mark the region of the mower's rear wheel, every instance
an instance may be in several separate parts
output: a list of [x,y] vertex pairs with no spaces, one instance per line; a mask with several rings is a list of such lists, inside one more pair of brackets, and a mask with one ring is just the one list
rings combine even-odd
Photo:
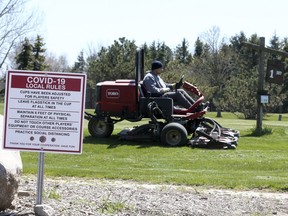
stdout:
[[105,137],[109,137],[112,133],[114,129],[114,124],[110,123],[109,123],[101,119],[93,118],[89,120],[88,125],[88,129],[90,134],[94,137],[102,138]]
[[161,132],[161,142],[166,145],[171,146],[181,146],[187,144],[187,132],[186,128],[182,125],[178,123],[170,123],[165,126],[164,127]]

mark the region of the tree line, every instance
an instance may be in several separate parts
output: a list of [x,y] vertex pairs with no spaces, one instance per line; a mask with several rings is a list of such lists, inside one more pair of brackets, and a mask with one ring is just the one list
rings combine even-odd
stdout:
[[[145,43],[141,46],[144,50],[145,59],[144,66],[145,70],[149,70],[152,61],[158,59],[164,64],[164,71],[161,75],[166,82],[177,82],[182,74],[185,76],[185,80],[194,84],[203,92],[207,101],[210,101],[212,110],[228,111],[243,115],[248,119],[255,119],[257,112],[256,108],[257,102],[258,62],[259,60],[257,51],[243,46],[243,42],[248,42],[259,45],[260,39],[256,33],[248,37],[242,32],[233,36],[227,41],[219,37],[219,27],[214,27],[205,34],[204,39],[197,38],[194,44],[194,52],[189,51],[189,42],[184,38],[181,43],[172,49],[163,42],[159,42],[154,41],[150,44]],[[73,66],[62,68],[62,71],[79,72],[83,72],[87,73],[87,89],[91,89],[95,91],[97,83],[105,80],[128,79],[134,79],[135,75],[135,55],[137,48],[135,41],[123,37],[116,40],[107,47],[102,47],[97,51],[91,53],[85,58],[82,50]],[[26,37],[19,52],[15,57],[17,68],[27,70],[48,70],[53,69],[51,62],[46,61],[43,39],[38,35],[34,43],[30,43]],[[287,74],[285,73],[285,81],[283,85],[279,85],[268,83],[264,84],[270,95],[270,103],[265,106],[265,112],[287,112],[288,102],[287,94],[288,88]],[[276,34],[269,40],[269,47],[277,50],[288,51],[288,41],[285,37],[282,41]],[[266,54],[265,60],[272,59],[281,59],[287,66],[287,60],[282,57],[269,54]]]
[[[163,42],[155,41],[149,44],[143,44],[145,55],[145,70],[149,70],[151,62],[156,59],[162,61],[164,68],[163,79],[169,82],[177,82],[181,75],[185,75],[186,80],[198,86],[205,96],[206,100],[211,102],[211,110],[228,111],[243,114],[245,118],[256,118],[256,104],[258,68],[259,55],[257,51],[243,46],[243,42],[258,44],[260,39],[256,33],[247,37],[243,31],[227,40],[220,38],[220,29],[214,26],[194,42],[192,52],[189,46],[189,41],[184,38],[175,48],[171,48]],[[84,51],[80,52],[74,64],[70,67],[64,55],[57,58],[52,54],[48,54],[45,48],[44,38],[38,35],[34,38],[28,36],[31,31],[37,27],[37,14],[25,8],[26,0],[3,0],[0,5],[0,51],[0,68],[2,72],[6,68],[5,63],[8,59],[10,68],[28,70],[38,70],[80,72],[87,72],[87,88],[95,92],[96,83],[106,80],[127,79],[134,79],[135,67],[135,55],[137,47],[135,40],[130,40],[124,37],[118,38],[109,46],[103,46],[96,51],[92,50],[84,56]],[[270,95],[270,103],[264,106],[265,112],[287,112],[288,106],[287,94],[288,90],[288,84],[287,73],[284,73],[284,85],[265,83],[265,88]],[[270,48],[281,51],[288,52],[288,38],[281,39],[275,34],[269,41]],[[283,57],[271,54],[265,54],[265,61],[272,59],[278,59],[285,63],[287,69],[287,60]]]

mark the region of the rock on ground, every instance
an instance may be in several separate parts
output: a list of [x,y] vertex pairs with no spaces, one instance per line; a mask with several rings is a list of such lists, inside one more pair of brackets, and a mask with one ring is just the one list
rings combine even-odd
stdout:
[[21,158],[20,153],[19,151],[13,151],[3,150],[2,147],[2,128],[3,116],[0,115],[0,210],[4,210],[9,207],[10,207],[17,193],[19,180],[20,177],[22,172],[22,162]]

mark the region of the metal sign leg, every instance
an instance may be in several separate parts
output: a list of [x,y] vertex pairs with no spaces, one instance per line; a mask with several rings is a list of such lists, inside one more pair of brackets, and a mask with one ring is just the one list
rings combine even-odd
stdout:
[[45,154],[44,152],[40,152],[39,154],[38,165],[38,169],[37,186],[37,194],[36,205],[41,205],[42,203],[42,196],[43,186],[44,170],[44,162]]

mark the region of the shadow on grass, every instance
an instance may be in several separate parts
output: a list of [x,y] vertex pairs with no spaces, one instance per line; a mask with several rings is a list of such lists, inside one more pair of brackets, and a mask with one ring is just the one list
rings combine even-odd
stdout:
[[261,137],[267,135],[271,135],[273,131],[272,128],[266,127],[259,129],[255,127],[255,128],[250,129],[250,133],[242,136],[245,137]]
[[107,145],[108,150],[109,149],[116,148],[122,146],[137,146],[137,148],[148,148],[158,146],[156,147],[170,148],[174,148],[172,147],[163,145],[160,141],[161,140],[153,140],[149,139],[141,140],[121,140],[119,136],[117,135],[111,135],[110,137],[102,138],[96,138],[89,135],[84,137],[83,142],[85,144],[93,144],[98,145],[96,144]]
[[107,145],[107,149],[112,149],[123,146],[133,146],[139,149],[144,148],[158,147],[167,148],[181,148],[185,147],[186,148],[188,147],[192,149],[197,148],[209,150],[222,150],[225,148],[216,145],[214,146],[196,146],[192,147],[187,144],[188,145],[176,146],[170,146],[164,145],[158,140],[147,139],[145,140],[121,140],[119,136],[117,135],[111,135],[110,137],[104,138],[96,138],[89,135],[84,137],[83,143],[86,144],[90,144],[95,145],[99,144],[100,145]]

